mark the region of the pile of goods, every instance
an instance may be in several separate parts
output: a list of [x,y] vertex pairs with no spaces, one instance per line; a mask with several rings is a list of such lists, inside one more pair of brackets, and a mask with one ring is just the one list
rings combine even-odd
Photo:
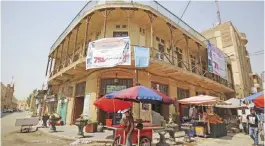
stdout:
[[219,116],[215,114],[208,114],[207,116],[207,120],[208,119],[210,124],[216,124],[223,123],[222,118]]

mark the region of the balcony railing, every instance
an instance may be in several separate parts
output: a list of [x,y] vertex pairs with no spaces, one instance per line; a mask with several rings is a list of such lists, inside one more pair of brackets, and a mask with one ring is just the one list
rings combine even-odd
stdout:
[[[198,75],[206,77],[214,81],[226,86],[227,87],[234,89],[233,84],[228,81],[213,73],[208,71],[209,70],[202,69],[202,65],[199,67],[195,61],[195,65],[192,65],[188,63],[183,60],[178,59],[176,56],[171,57],[173,56],[171,54],[167,53],[161,52],[158,50],[154,48],[153,47],[151,54],[151,58],[165,62],[170,63],[170,64],[178,67],[190,72],[198,74]],[[173,64],[172,58],[173,58],[174,62]]]
[[[203,76],[228,87],[234,89],[233,84],[228,81],[213,73],[208,71],[207,69],[203,69],[201,64],[200,68],[199,65],[198,65],[195,60],[195,65],[190,64],[186,62],[182,59],[178,59],[176,56],[176,55],[172,57],[172,56],[171,54],[162,52],[154,48],[152,50],[151,48],[151,53],[150,55],[152,59],[158,60],[169,63],[170,64],[179,68],[181,68],[187,71]],[[63,61],[51,72],[50,77],[51,77],[60,71],[64,68],[68,67],[68,66],[77,61],[80,59],[84,58],[86,55],[86,51],[84,51],[84,48],[86,49],[88,47],[83,47],[83,44],[81,44],[76,48],[78,48],[76,52],[68,57]],[[132,50],[131,55],[132,53],[132,58],[134,58],[134,54],[133,49],[130,50]],[[132,48],[133,48],[134,45],[132,45],[131,49]],[[172,61],[172,58],[173,58],[174,61]]]
[[194,37],[203,43],[206,44],[206,38],[187,24],[178,17],[156,1],[138,1],[130,0],[116,1],[112,1],[104,0],[106,1],[99,0],[101,1],[95,0],[90,0],[81,10],[75,17],[51,47],[50,52],[52,52],[62,41],[67,35],[68,33],[72,31],[72,30],[84,17],[87,12],[93,8],[102,5],[119,3],[120,4],[129,4],[133,5],[134,4],[138,4],[148,6],[152,8],[160,13],[169,19],[185,31],[186,31],[186,33]]

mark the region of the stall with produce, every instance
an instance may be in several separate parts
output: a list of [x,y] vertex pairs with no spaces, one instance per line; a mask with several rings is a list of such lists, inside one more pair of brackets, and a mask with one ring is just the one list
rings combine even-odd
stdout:
[[[185,116],[181,115],[181,128],[185,130],[186,130],[186,135],[190,137],[193,136],[199,136],[208,137],[206,136],[215,137],[219,137],[224,136],[227,134],[225,125],[223,122],[222,118],[215,113],[214,114],[213,106],[220,101],[218,97],[216,97],[205,95],[198,95],[200,96],[196,96],[179,100],[177,101],[180,105],[180,107],[183,107],[183,104],[187,109],[188,107],[188,112]],[[180,108],[181,111],[184,108]]]

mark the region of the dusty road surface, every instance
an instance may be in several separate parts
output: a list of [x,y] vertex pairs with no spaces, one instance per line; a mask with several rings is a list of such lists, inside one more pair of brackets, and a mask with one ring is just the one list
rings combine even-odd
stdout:
[[[22,118],[29,117],[29,113],[27,112],[13,112],[15,113],[3,114],[1,116],[1,146],[47,146],[45,145],[54,146],[69,146],[72,142],[73,144],[74,140],[65,139],[52,136],[48,134],[42,132],[38,130],[39,131],[35,131],[28,133],[20,133],[20,127],[16,127],[15,124],[15,120],[18,118]],[[105,144],[99,143],[91,143],[89,144],[82,144],[78,146],[100,146]]]
[[2,146],[43,146],[48,144],[49,145],[54,146],[61,145],[59,146],[69,145],[72,141],[65,139],[54,137],[52,137],[39,131],[36,131],[28,133],[19,133],[20,127],[16,127],[15,124],[15,120],[18,118],[24,118],[30,115],[29,114],[28,112],[13,112],[15,113],[7,114],[2,114],[1,117],[1,130]]
[[15,131],[16,132],[13,132],[6,134],[2,140],[2,145],[5,146],[44,146],[48,145],[55,146],[69,146],[72,141],[65,139],[58,138],[56,137],[52,137],[41,132],[40,131],[28,133],[19,133]]

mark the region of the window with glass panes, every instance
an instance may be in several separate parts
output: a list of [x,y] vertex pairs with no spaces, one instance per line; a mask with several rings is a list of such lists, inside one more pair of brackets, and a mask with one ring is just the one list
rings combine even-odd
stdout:
[[113,33],[113,37],[127,37],[128,36],[128,32],[126,31],[116,31],[114,32]]
[[187,89],[179,88],[178,86],[177,90],[177,94],[178,100],[186,98],[190,97],[189,96],[189,90]]

